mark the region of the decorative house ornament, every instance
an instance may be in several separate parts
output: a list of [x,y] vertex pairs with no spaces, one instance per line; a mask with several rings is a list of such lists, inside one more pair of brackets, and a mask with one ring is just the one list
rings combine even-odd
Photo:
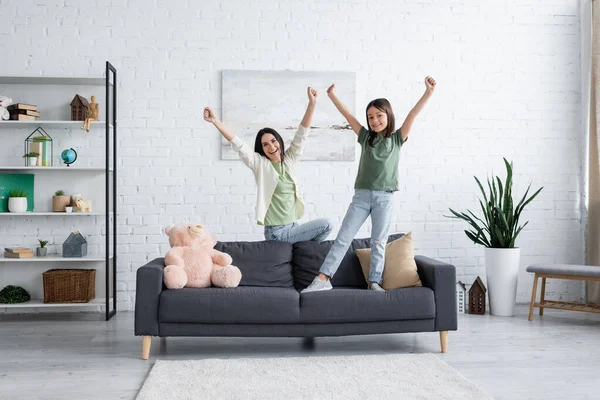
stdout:
[[469,290],[469,314],[485,315],[486,310],[486,288],[479,276],[478,276],[474,282]]
[[70,102],[71,110],[71,121],[85,121],[88,116],[89,108],[89,104],[88,100],[84,97],[80,95],[76,94],[71,103]]
[[466,289],[466,285],[460,281],[458,281],[456,285],[456,291],[457,309],[457,313],[466,313],[467,308],[466,303],[466,295],[467,291]]
[[77,231],[76,232],[72,232],[63,244],[63,257],[71,258],[76,257],[83,257],[87,255],[87,242],[83,236]]
[[[24,140],[24,154],[36,153],[38,154],[36,164],[41,167],[52,166],[53,164],[53,139],[42,127],[38,127]],[[30,162],[28,157],[25,157],[26,166],[30,166]]]

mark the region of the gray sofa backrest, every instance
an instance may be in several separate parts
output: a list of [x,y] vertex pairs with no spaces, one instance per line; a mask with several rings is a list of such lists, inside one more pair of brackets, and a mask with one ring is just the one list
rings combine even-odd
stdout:
[[[242,275],[241,286],[286,287],[300,289],[307,287],[317,274],[328,252],[333,244],[333,240],[318,243],[313,241],[301,242],[293,244],[276,241],[230,242],[218,242],[214,248],[228,254],[232,257],[234,265],[241,269]],[[354,239],[332,281],[333,286],[366,288],[366,282],[358,259],[354,253],[357,248],[370,248],[370,239]],[[394,234],[389,236],[388,242],[395,240],[404,234]]]
[[242,274],[241,286],[285,287],[294,288],[292,269],[292,253],[293,247],[290,243],[274,241],[258,241],[256,242],[218,242],[214,248],[219,251],[229,254],[233,260],[233,264],[239,268]]

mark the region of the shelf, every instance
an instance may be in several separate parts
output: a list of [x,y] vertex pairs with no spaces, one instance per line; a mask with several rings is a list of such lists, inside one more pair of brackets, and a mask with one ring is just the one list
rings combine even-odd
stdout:
[[[105,307],[106,302],[106,298],[96,298],[87,303],[44,303],[42,299],[32,299],[28,302],[15,304],[6,304],[0,303],[0,309],[17,308],[47,308],[64,307],[68,308],[75,307]],[[111,299],[110,304],[114,301]]]
[[35,76],[2,76],[0,79],[0,84],[30,85],[75,85],[98,86],[105,86],[106,82],[105,78],[74,77],[57,77]]
[[[54,254],[53,256],[52,254],[44,257],[39,257],[35,256],[31,258],[16,258],[0,257],[0,262],[91,262],[104,261],[107,259],[103,256],[99,255],[88,255],[84,257],[64,257]],[[114,257],[110,254],[109,259],[111,259]]]
[[[79,129],[83,125],[84,121],[72,121],[40,120],[16,121],[7,120],[3,121],[0,121],[0,128],[29,128],[41,126],[47,128]],[[105,128],[107,122],[103,121],[93,121],[90,126],[91,130],[98,128]],[[113,124],[109,124],[109,128],[113,128]]]
[[[35,167],[23,166],[0,166],[0,171],[26,171],[30,172],[41,171],[58,171],[56,170],[65,171],[74,171],[97,172],[104,172],[107,170],[103,167],[75,167],[57,166],[41,167],[33,166]],[[109,172],[113,172],[113,168],[109,168]]]
[[[105,216],[106,212],[73,212],[69,213],[65,212],[15,212],[16,213],[10,212],[0,212],[0,216],[63,216],[67,217],[84,216]],[[113,212],[108,213],[112,216]]]

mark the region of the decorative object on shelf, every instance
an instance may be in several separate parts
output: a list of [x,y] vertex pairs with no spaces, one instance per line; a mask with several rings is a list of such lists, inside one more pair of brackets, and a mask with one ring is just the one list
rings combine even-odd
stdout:
[[457,312],[460,314],[462,313],[466,313],[467,308],[466,305],[466,295],[467,291],[466,289],[466,285],[460,281],[458,281],[456,285]]
[[57,190],[52,198],[52,211],[55,212],[64,212],[66,211],[66,207],[70,205],[71,200],[71,196],[65,195],[63,190]]
[[78,193],[76,194],[72,194],[71,197],[70,206],[72,207],[73,211],[77,211],[76,208],[76,199],[78,198],[82,198],[84,197],[80,194]]
[[25,191],[27,198],[27,211],[33,211],[34,207],[34,174],[0,174],[0,212],[8,212],[8,199],[10,196],[11,189],[17,188]]
[[12,104],[12,99],[6,96],[2,95],[0,95],[0,121],[3,120],[7,120],[10,118],[10,114],[7,108],[9,106]]
[[8,201],[8,208],[9,212],[17,213],[21,213],[26,212],[28,207],[27,194],[24,190],[18,189],[14,189],[10,191]]
[[13,104],[7,107],[10,115],[10,120],[23,121],[32,121],[36,119],[40,114],[38,110],[36,105],[27,104],[21,103],[16,103],[18,104]]
[[29,248],[5,248],[4,257],[7,258],[32,258],[34,254],[33,253]]
[[80,195],[74,195],[72,198],[72,204],[74,205],[76,213],[77,212],[92,212],[92,204],[91,200],[86,200]]
[[486,280],[489,287],[490,314],[500,316],[514,316],[520,261],[520,248],[515,247],[515,241],[522,229],[527,225],[528,221],[519,226],[519,219],[523,210],[541,191],[543,187],[528,197],[531,186],[530,183],[520,201],[513,200],[512,192],[513,186],[513,164],[503,158],[507,175],[503,186],[501,177],[493,176],[487,180],[489,191],[487,194],[478,178],[474,177],[483,196],[483,200],[479,200],[483,216],[479,217],[469,210],[460,213],[450,209],[453,215],[448,217],[463,220],[469,224],[471,229],[465,231],[466,236],[475,243],[485,246],[484,252],[485,258]]
[[[38,166],[52,166],[53,162],[53,139],[49,136],[45,135],[43,136],[37,136],[33,138],[33,144],[36,147],[41,147],[41,156],[38,161]],[[40,161],[41,159],[41,165]]]
[[37,166],[53,166],[53,139],[42,127],[38,127],[24,140],[24,152],[27,153],[33,152],[38,153],[37,162]]
[[36,152],[29,152],[23,155],[24,156],[22,157],[26,159],[26,166],[37,166],[38,162],[38,158],[40,154]]
[[45,247],[48,243],[48,241],[46,240],[37,239],[40,245],[36,250],[36,255],[39,257],[43,257],[47,255],[47,248]]
[[63,244],[63,257],[69,258],[78,257],[83,257],[87,255],[87,242],[80,232],[76,231],[77,232],[72,232]]
[[486,288],[479,276],[478,276],[474,282],[469,290],[469,314],[484,315],[486,311]]
[[70,104],[71,108],[71,121],[85,121],[88,116],[89,108],[89,104],[88,100],[84,97],[78,94],[76,94]]
[[69,206],[65,207],[65,212],[67,213],[71,213],[73,212],[73,208],[72,206]]
[[76,161],[77,157],[77,153],[73,148],[69,148],[62,151],[61,156],[62,161],[68,166]]
[[87,131],[85,132],[89,132],[91,121],[97,121],[99,118],[99,107],[98,103],[95,102],[95,96],[91,95],[91,103],[88,104],[88,113],[83,126],[80,128]]
[[13,285],[9,285],[0,290],[0,303],[7,304],[14,304],[23,303],[29,301],[31,298],[30,294],[23,287]]
[[43,273],[44,303],[87,303],[95,298],[95,276],[96,270],[92,269],[52,269]]

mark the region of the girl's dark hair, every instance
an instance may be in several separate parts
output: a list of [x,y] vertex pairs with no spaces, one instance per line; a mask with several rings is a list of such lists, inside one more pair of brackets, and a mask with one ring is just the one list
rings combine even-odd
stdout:
[[372,130],[369,123],[368,112],[369,108],[374,107],[381,111],[385,112],[387,114],[388,124],[383,134],[388,139],[395,130],[395,117],[390,103],[387,99],[383,98],[378,98],[369,102],[366,108],[366,115],[367,123],[370,133],[368,140],[369,145],[373,148],[373,143],[377,133]]
[[285,153],[285,146],[282,138],[279,133],[275,130],[271,128],[266,127],[258,131],[255,141],[255,146],[254,151],[259,154],[267,158],[268,158],[264,152],[262,144],[262,136],[265,134],[272,134],[278,142],[280,147],[279,147],[281,155],[281,162],[283,162]]

